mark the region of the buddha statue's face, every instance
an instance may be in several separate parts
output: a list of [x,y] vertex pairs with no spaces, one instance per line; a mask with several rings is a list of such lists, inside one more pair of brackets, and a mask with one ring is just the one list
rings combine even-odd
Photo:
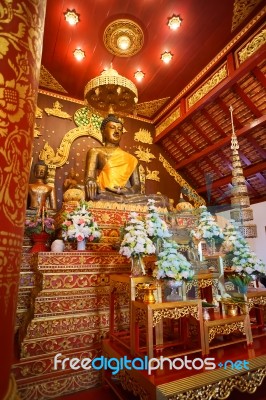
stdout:
[[123,127],[121,123],[117,123],[112,121],[109,121],[105,126],[102,133],[103,134],[103,138],[106,144],[110,143],[113,144],[119,144],[120,141],[123,133]]
[[45,178],[46,176],[47,171],[47,167],[44,165],[36,165],[35,168],[35,174],[36,178]]

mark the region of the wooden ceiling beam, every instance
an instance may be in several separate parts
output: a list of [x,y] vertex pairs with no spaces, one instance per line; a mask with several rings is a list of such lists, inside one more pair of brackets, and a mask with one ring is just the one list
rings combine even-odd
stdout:
[[243,101],[252,112],[255,116],[257,118],[261,117],[262,115],[262,113],[260,111],[243,90],[237,83],[234,85],[233,86],[233,90],[240,96]]
[[265,89],[266,87],[266,78],[263,72],[256,66],[252,71],[252,72],[258,81],[262,84]]
[[[178,170],[183,168],[191,163],[197,162],[200,158],[207,156],[209,153],[214,152],[224,146],[229,144],[231,141],[231,136],[228,135],[227,137],[222,139],[218,141],[214,144],[210,146],[207,147],[201,151],[184,160],[183,160],[175,165],[175,169]],[[266,115],[263,115],[263,116],[251,122],[251,123],[244,126],[236,132],[236,136],[239,137],[246,135],[252,132],[254,129],[264,125],[266,121]]]
[[[247,177],[255,174],[261,171],[266,169],[266,161],[263,161],[256,164],[249,166],[244,169],[243,168],[243,173],[244,177]],[[213,182],[212,187],[213,188],[217,188],[225,185],[231,183],[232,179],[232,175],[229,175],[225,177],[220,179]],[[195,189],[196,190],[198,194],[203,193],[207,191],[206,185],[203,186]]]
[[205,108],[204,110],[202,110],[203,115],[206,117],[215,129],[215,130],[219,132],[222,137],[226,137],[227,135],[224,131],[217,123],[214,119],[208,112]]

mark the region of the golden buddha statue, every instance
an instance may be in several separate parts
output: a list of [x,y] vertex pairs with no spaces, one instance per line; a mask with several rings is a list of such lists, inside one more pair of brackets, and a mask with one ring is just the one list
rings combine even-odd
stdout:
[[97,147],[89,149],[86,160],[85,171],[85,180],[84,178],[86,197],[87,200],[102,200],[126,203],[147,204],[148,198],[152,198],[156,200],[156,205],[166,207],[168,203],[168,197],[161,195],[147,195],[141,194],[141,186],[137,158],[131,154],[126,152],[119,147],[119,145],[123,132],[123,125],[121,121],[111,114],[102,121],[101,130],[104,143],[104,147]]
[[74,168],[71,168],[69,173],[68,176],[63,183],[63,200],[64,202],[75,201],[79,202],[85,200],[85,197],[84,188],[78,181],[78,176]]
[[56,200],[55,191],[54,187],[47,185],[45,181],[47,175],[48,169],[47,165],[41,162],[35,164],[34,168],[35,182],[29,184],[28,189],[29,209],[36,209],[40,210],[44,207],[50,209],[56,210]]

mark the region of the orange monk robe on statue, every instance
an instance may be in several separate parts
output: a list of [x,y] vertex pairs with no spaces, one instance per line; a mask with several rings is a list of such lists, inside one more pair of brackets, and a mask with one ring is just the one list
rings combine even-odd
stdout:
[[106,163],[99,175],[97,179],[97,182],[101,190],[108,189],[113,189],[116,187],[124,187],[127,183],[134,170],[137,168],[138,160],[134,156],[124,151],[119,147],[117,147],[109,159]]

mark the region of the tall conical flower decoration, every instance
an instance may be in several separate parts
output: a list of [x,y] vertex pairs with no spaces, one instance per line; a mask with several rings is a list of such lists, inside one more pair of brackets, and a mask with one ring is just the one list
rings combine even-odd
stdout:
[[232,156],[232,183],[233,187],[232,189],[231,204],[233,209],[230,214],[232,219],[239,223],[239,229],[244,237],[253,238],[257,236],[257,232],[256,225],[252,224],[248,224],[245,222],[253,220],[253,212],[250,206],[250,201],[241,163],[239,155],[239,144],[235,133],[233,119],[233,108],[231,105],[229,109],[231,114],[232,132],[231,142]]

